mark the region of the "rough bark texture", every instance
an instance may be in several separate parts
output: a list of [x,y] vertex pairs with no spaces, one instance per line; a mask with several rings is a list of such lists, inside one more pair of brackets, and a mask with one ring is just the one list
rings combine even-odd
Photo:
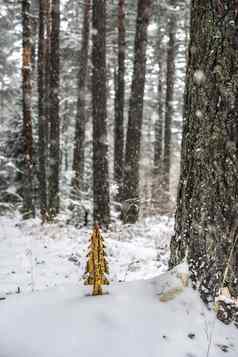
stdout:
[[238,297],[238,225],[237,221],[238,179],[238,127],[237,123],[238,97],[238,4],[236,0],[222,1],[193,0],[191,16],[191,39],[189,47],[189,59],[187,71],[182,150],[181,175],[178,193],[175,232],[171,242],[171,249],[170,268],[179,263],[187,254],[192,278],[195,286],[199,286],[202,298],[207,302],[214,299],[220,288],[228,287],[231,295]]
[[164,37],[163,27],[165,24],[165,12],[161,5],[158,5],[158,29],[157,52],[157,56],[159,68],[158,74],[157,105],[156,111],[157,113],[157,117],[154,128],[155,137],[154,146],[153,178],[152,195],[153,193],[152,200],[153,209],[157,212],[162,208],[164,199],[162,183],[163,177],[163,139],[164,119],[164,115],[165,107],[164,109],[165,95],[164,85],[165,59],[165,47],[162,42]]
[[75,142],[73,162],[73,170],[75,171],[75,175],[73,181],[73,188],[78,192],[83,189],[84,175],[84,147],[85,137],[86,115],[86,99],[87,83],[88,61],[89,46],[90,26],[90,14],[91,0],[85,0],[84,9],[83,34],[82,32],[82,45],[80,53],[79,71],[78,80],[78,90],[77,109],[77,113],[75,127]]
[[137,15],[136,32],[134,50],[134,65],[132,83],[128,117],[128,125],[126,142],[125,163],[124,168],[123,191],[123,209],[122,216],[124,223],[135,223],[139,214],[139,167],[141,140],[141,131],[143,116],[143,104],[145,80],[146,64],[147,30],[152,8],[152,0],[138,0]]
[[23,127],[24,149],[23,148],[24,156],[24,186],[23,209],[23,213],[25,218],[29,218],[34,216],[33,193],[33,149],[32,126],[32,56],[32,41],[31,22],[30,13],[31,11],[30,0],[22,0],[22,17],[23,41],[22,46],[23,46],[22,69],[22,76],[23,84],[22,82],[23,96]]
[[105,44],[106,22],[106,0],[93,0],[93,35],[92,62],[93,66],[92,83],[93,111],[93,184],[94,206],[94,219],[95,223],[99,223],[104,225],[108,225],[110,221],[109,190],[108,155],[107,130],[106,95],[106,48]]
[[166,90],[165,113],[164,136],[164,154],[163,161],[164,179],[163,177],[164,183],[164,190],[168,192],[169,190],[170,175],[171,157],[171,130],[173,114],[174,85],[175,81],[175,68],[176,46],[175,48],[176,42],[176,37],[175,33],[176,29],[176,15],[172,9],[169,17],[168,32],[169,39],[167,53],[167,71]]
[[47,111],[46,104],[48,99],[46,87],[47,87],[46,77],[47,67],[46,59],[47,43],[47,21],[48,17],[47,10],[47,0],[40,0],[39,7],[39,28],[38,51],[38,136],[38,146],[39,168],[38,179],[39,177],[39,190],[40,208],[43,215],[47,212],[47,190],[46,175],[47,153],[47,132],[46,128],[48,124],[47,117]]
[[59,207],[60,203],[59,196],[59,182],[60,160],[60,128],[59,105],[59,75],[60,67],[59,44],[60,16],[60,0],[52,0],[51,16],[52,20],[51,38],[50,45],[50,103],[49,107],[50,123],[50,141],[49,164],[49,212],[52,217],[59,212]]
[[120,200],[121,187],[122,183],[123,175],[123,166],[124,144],[124,113],[125,91],[125,32],[125,0],[118,0],[118,65],[116,85],[115,102],[115,113],[114,136],[114,179],[117,184],[119,189],[119,193],[118,198]]
[[40,0],[31,0],[32,14],[32,71],[34,75],[36,68],[36,61],[37,53],[36,49],[37,45],[37,41],[38,23],[39,19],[37,15],[38,15],[39,9],[39,4]]

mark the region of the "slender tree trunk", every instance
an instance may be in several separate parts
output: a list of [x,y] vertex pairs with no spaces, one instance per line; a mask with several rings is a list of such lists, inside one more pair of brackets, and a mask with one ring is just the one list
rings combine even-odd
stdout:
[[51,41],[52,19],[52,0],[48,0],[46,6],[47,4],[47,12],[46,33],[46,44],[45,55],[46,59],[45,60],[46,64],[45,81],[45,108],[46,116],[45,127],[46,149],[46,157],[47,161],[46,170],[46,175],[47,177],[47,173],[49,164],[49,153],[50,131],[50,84],[51,74],[50,70],[51,66]]
[[118,185],[119,193],[118,198],[120,202],[120,197],[122,181],[123,177],[123,165],[124,143],[124,113],[125,91],[125,0],[118,0],[118,69],[116,77],[115,109],[114,141],[114,179]]
[[92,59],[93,69],[92,86],[93,108],[93,179],[94,201],[94,221],[101,224],[108,225],[110,221],[109,184],[108,159],[107,126],[107,116],[106,107],[107,103],[106,96],[106,46],[105,42],[106,28],[106,0],[93,0],[93,38]]
[[162,182],[163,180],[163,140],[164,118],[164,112],[165,110],[164,106],[165,98],[164,82],[165,64],[164,66],[165,58],[165,49],[163,43],[162,43],[164,35],[163,32],[163,28],[165,20],[164,11],[160,5],[158,5],[158,35],[157,50],[157,54],[159,69],[158,73],[157,106],[157,117],[154,128],[155,136],[154,148],[153,177],[153,188],[152,186],[153,197],[152,202],[156,212],[162,208],[164,202]]
[[40,0],[39,7],[39,28],[38,51],[38,134],[39,136],[38,141],[39,173],[38,175],[39,179],[39,194],[41,214],[44,216],[47,211],[47,185],[46,176],[47,154],[47,133],[46,128],[48,124],[47,117],[47,109],[46,104],[48,99],[47,96],[47,84],[46,79],[47,65],[46,60],[47,42],[47,22],[48,18],[47,9],[47,0]]
[[167,54],[167,78],[166,91],[165,114],[164,139],[164,155],[163,160],[164,176],[163,181],[164,179],[164,190],[169,192],[170,187],[170,178],[171,156],[171,131],[173,115],[174,86],[175,82],[175,72],[176,42],[176,34],[175,36],[176,28],[176,15],[172,8],[169,18],[169,28],[168,30],[169,34],[169,38]]
[[155,136],[154,157],[154,172],[155,178],[159,178],[158,177],[161,173],[161,169],[162,169],[161,165],[163,150],[163,123],[164,125],[163,115],[164,111],[163,106],[163,85],[162,81],[163,81],[162,77],[163,73],[163,65],[161,60],[159,64],[158,83],[158,117],[155,123]]
[[85,0],[84,9],[83,34],[82,32],[82,45],[80,53],[79,71],[78,80],[78,90],[77,109],[77,113],[75,127],[75,141],[73,163],[73,169],[75,173],[73,184],[73,188],[78,192],[83,189],[84,173],[84,147],[85,137],[86,115],[86,103],[87,81],[88,63],[89,47],[90,25],[90,14],[91,0]]
[[52,23],[50,47],[50,105],[49,109],[50,121],[50,141],[49,164],[49,213],[53,218],[59,211],[60,204],[59,195],[59,184],[60,162],[60,128],[59,105],[59,91],[60,89],[59,84],[60,74],[59,76],[60,66],[59,39],[60,25],[60,0],[52,0],[52,7],[51,11],[52,17]]
[[145,80],[146,64],[147,31],[147,29],[152,8],[152,0],[138,0],[136,32],[134,50],[134,65],[132,83],[128,117],[128,125],[126,142],[125,163],[124,168],[123,191],[123,195],[124,205],[122,214],[124,223],[135,223],[139,214],[139,165],[141,141],[141,131],[143,115],[143,104]]
[[36,69],[36,61],[37,55],[36,51],[37,45],[37,41],[38,23],[39,19],[37,16],[37,15],[39,11],[39,4],[40,0],[31,0],[32,12],[32,70],[33,74],[35,73]]
[[24,154],[24,194],[23,207],[24,217],[27,218],[34,216],[33,193],[33,149],[32,126],[32,56],[32,48],[31,17],[31,11],[30,0],[22,0],[22,9],[23,31],[23,47],[22,70],[22,77],[23,81],[22,85],[23,91],[23,130],[24,146],[23,150]]
[[170,268],[180,262],[187,253],[191,275],[195,286],[199,286],[202,298],[207,302],[214,300],[215,296],[219,294],[221,288],[227,287],[233,297],[238,297],[238,227],[237,222],[238,178],[238,127],[237,122],[238,100],[238,70],[237,53],[238,5],[237,1],[211,2],[204,0],[193,0],[191,15],[191,38],[189,48],[189,56],[186,80],[186,86],[180,183],[178,193],[175,229],[175,234],[171,242],[171,249]]

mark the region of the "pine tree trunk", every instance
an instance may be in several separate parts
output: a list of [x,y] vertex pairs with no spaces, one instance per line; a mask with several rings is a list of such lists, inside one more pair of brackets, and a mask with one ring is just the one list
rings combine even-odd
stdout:
[[39,180],[39,191],[40,207],[42,215],[45,215],[47,211],[47,185],[46,176],[47,154],[47,132],[46,128],[48,124],[47,115],[47,109],[46,104],[48,99],[47,96],[47,84],[46,79],[47,65],[46,60],[47,42],[47,22],[48,18],[47,9],[47,0],[40,0],[39,7],[39,28],[38,51],[38,137],[39,135],[38,142],[39,172],[38,176]]
[[124,205],[122,215],[124,223],[134,223],[138,219],[140,202],[139,204],[139,165],[141,141],[141,132],[143,116],[143,109],[144,89],[145,83],[146,61],[147,32],[152,6],[152,0],[138,0],[137,15],[136,32],[134,50],[134,65],[132,83],[128,117],[128,122],[124,170],[123,189],[123,203]]
[[167,79],[166,90],[165,113],[164,138],[164,155],[163,160],[164,178],[163,176],[164,184],[164,190],[169,193],[171,158],[171,131],[173,115],[173,105],[174,93],[175,73],[176,41],[176,34],[175,36],[176,28],[176,15],[172,8],[169,18],[169,26],[168,30],[169,34],[169,38],[167,54]]
[[37,15],[39,11],[39,2],[42,0],[31,0],[32,14],[32,72],[35,73],[36,69],[36,63],[37,53],[36,49],[37,45],[37,41],[38,23],[39,19]]
[[52,7],[51,11],[52,17],[52,23],[50,47],[50,94],[49,92],[50,100],[49,106],[50,124],[50,141],[49,164],[49,213],[53,218],[59,211],[60,202],[59,197],[59,184],[60,162],[60,128],[59,105],[59,91],[60,89],[59,84],[60,75],[59,77],[60,65],[59,40],[60,22],[60,0],[52,0]]
[[195,285],[200,287],[201,296],[207,302],[214,298],[222,287],[227,286],[233,296],[238,297],[238,227],[237,222],[238,178],[238,127],[237,123],[238,97],[238,68],[237,55],[238,47],[237,34],[238,22],[237,1],[217,1],[212,3],[205,0],[193,0],[191,15],[191,37],[189,49],[189,59],[187,71],[185,101],[181,172],[177,203],[175,234],[171,242],[171,249],[170,268],[181,261],[187,253],[191,275]]
[[118,0],[118,69],[116,77],[115,109],[114,139],[114,179],[118,186],[118,191],[119,193],[117,197],[120,202],[120,197],[122,181],[123,177],[123,166],[124,144],[124,113],[125,91],[125,32],[125,0]]
[[73,162],[73,168],[75,175],[72,183],[74,189],[78,192],[83,189],[84,173],[84,147],[85,137],[86,115],[86,99],[87,83],[88,61],[89,47],[90,25],[90,14],[91,0],[85,0],[84,9],[83,34],[82,32],[82,45],[80,53],[78,84],[77,114],[76,118],[75,129],[75,142]]
[[33,193],[33,149],[32,126],[32,48],[31,15],[31,11],[30,0],[22,0],[22,8],[23,42],[22,72],[22,77],[23,81],[22,85],[23,91],[23,130],[24,146],[23,150],[24,154],[24,190],[23,209],[24,217],[27,218],[34,216]]
[[110,222],[109,187],[108,157],[107,128],[107,116],[106,107],[107,103],[106,96],[106,48],[105,44],[106,26],[106,0],[93,0],[93,35],[92,62],[93,66],[92,83],[93,113],[93,182],[94,204],[94,219],[95,223],[103,224],[107,226]]
[[48,0],[46,5],[47,7],[47,12],[46,33],[46,40],[45,38],[46,44],[45,55],[46,59],[45,60],[46,64],[45,81],[45,107],[46,117],[45,128],[46,148],[46,154],[47,162],[46,171],[46,175],[47,177],[49,162],[49,153],[50,131],[50,78],[51,74],[50,70],[51,66],[51,39],[52,21],[51,4],[52,0]]
[[64,137],[63,154],[63,159],[64,165],[61,166],[63,166],[62,171],[67,172],[69,169],[69,131],[70,123],[68,111],[69,103],[68,105],[68,100],[66,100],[64,106],[64,114],[62,120],[62,136]]
[[158,212],[158,208],[162,208],[164,198],[163,197],[162,187],[163,173],[163,139],[164,117],[164,104],[165,100],[164,81],[165,64],[164,66],[165,58],[165,50],[162,42],[164,37],[163,32],[163,27],[165,18],[164,13],[162,6],[158,5],[158,30],[157,55],[159,68],[158,75],[157,105],[157,117],[154,128],[155,136],[154,148],[153,177],[153,185],[152,189],[153,195],[153,200],[152,200],[155,212]]

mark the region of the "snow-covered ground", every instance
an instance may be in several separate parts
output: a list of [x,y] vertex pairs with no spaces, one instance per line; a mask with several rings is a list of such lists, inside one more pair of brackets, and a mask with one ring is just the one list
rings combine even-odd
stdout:
[[[66,283],[78,284],[82,278],[84,272],[88,243],[91,233],[91,228],[85,228],[77,229],[70,225],[66,225],[64,219],[56,224],[42,226],[37,219],[24,222],[20,218],[0,217],[0,296],[8,294],[14,294],[18,291],[22,292],[42,290],[54,286],[60,286]],[[122,281],[129,281],[153,277],[166,271],[169,254],[169,242],[173,228],[173,219],[166,217],[158,217],[146,219],[133,226],[114,225],[104,236],[107,249],[110,271],[110,280],[115,282]]]
[[89,239],[91,234],[91,228],[78,229],[65,223],[63,219],[56,224],[42,226],[37,218],[26,222],[17,217],[0,217],[0,357],[92,357],[96,356],[105,357],[218,357],[225,355],[232,357],[238,357],[238,330],[233,326],[226,326],[217,320],[213,311],[208,311],[199,298],[197,293],[187,286],[187,269],[185,265],[180,266],[173,272],[166,272],[169,254],[169,243],[173,230],[173,219],[166,217],[148,218],[132,226],[115,225],[104,235],[109,263],[111,285],[103,289],[109,293],[101,297],[92,297],[88,294],[90,290],[82,284],[82,276],[84,272]]
[[224,325],[216,319],[213,311],[208,311],[199,298],[198,294],[187,285],[187,275],[186,266],[182,265],[175,270],[147,280],[111,284],[107,289],[108,295],[94,297],[87,295],[88,291],[85,286],[68,284],[38,292],[11,296],[0,302],[0,357],[7,357],[92,357],[96,356],[105,357],[216,357],[226,356],[238,357],[238,331],[235,327]]

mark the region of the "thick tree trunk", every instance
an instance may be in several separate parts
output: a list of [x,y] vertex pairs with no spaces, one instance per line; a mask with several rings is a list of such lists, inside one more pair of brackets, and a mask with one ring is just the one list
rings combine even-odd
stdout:
[[135,223],[139,214],[139,167],[141,140],[141,131],[143,116],[143,108],[144,90],[145,82],[146,62],[147,30],[152,8],[152,0],[138,0],[137,15],[136,32],[134,50],[134,65],[132,83],[128,117],[128,125],[126,142],[125,163],[124,168],[123,191],[123,209],[122,216],[124,223]]
[[82,32],[82,45],[80,53],[79,71],[78,80],[78,92],[77,109],[77,113],[75,127],[75,141],[73,163],[73,168],[75,175],[72,183],[73,185],[73,189],[77,192],[83,189],[84,175],[84,147],[85,137],[86,115],[86,101],[87,83],[88,61],[89,47],[90,25],[90,14],[91,0],[85,0],[84,9],[83,34]]
[[33,149],[32,126],[32,77],[31,79],[32,71],[32,48],[31,15],[31,11],[30,0],[22,0],[22,8],[23,42],[22,72],[22,77],[23,81],[22,85],[23,91],[23,130],[24,146],[23,150],[24,154],[24,190],[23,209],[24,217],[27,218],[34,216],[33,193]]
[[123,166],[124,144],[124,113],[125,91],[125,0],[118,0],[118,68],[116,78],[115,108],[114,140],[114,179],[118,186],[118,191],[119,193],[117,197],[120,201],[121,188],[123,176]]
[[47,211],[47,183],[46,176],[47,154],[47,132],[46,127],[48,126],[47,109],[46,104],[48,99],[47,96],[47,84],[46,79],[47,65],[46,60],[47,42],[47,22],[48,18],[47,9],[47,0],[40,0],[39,7],[39,28],[38,51],[38,137],[38,146],[39,168],[39,172],[38,176],[39,180],[39,194],[41,214],[44,216]]
[[170,175],[171,159],[171,131],[173,115],[173,103],[174,95],[175,73],[176,41],[176,34],[175,36],[176,28],[176,15],[172,8],[169,18],[168,31],[169,39],[167,53],[167,71],[166,90],[165,113],[164,136],[164,155],[163,160],[164,178],[163,176],[164,184],[164,191],[169,192]]
[[191,15],[191,35],[186,83],[181,172],[177,203],[175,234],[171,242],[171,249],[170,268],[180,262],[187,254],[192,278],[195,286],[199,286],[202,298],[207,302],[214,299],[220,289],[226,286],[234,297],[238,297],[238,227],[237,222],[238,178],[238,127],[237,123],[238,97],[238,64],[237,59],[238,43],[237,39],[238,27],[238,6],[237,1],[221,1],[193,0]]
[[49,164],[49,213],[53,218],[59,211],[60,202],[59,197],[59,184],[60,162],[60,128],[59,105],[59,91],[60,89],[59,84],[60,75],[59,77],[60,65],[59,40],[60,22],[60,0],[52,0],[52,7],[51,11],[52,17],[52,23],[50,47],[50,103],[49,107],[50,123],[50,141]]
[[108,155],[107,130],[106,93],[106,48],[105,44],[106,24],[106,0],[93,0],[93,38],[92,59],[93,69],[92,86],[93,108],[93,182],[94,204],[94,221],[101,224],[108,225],[110,221],[109,188]]

